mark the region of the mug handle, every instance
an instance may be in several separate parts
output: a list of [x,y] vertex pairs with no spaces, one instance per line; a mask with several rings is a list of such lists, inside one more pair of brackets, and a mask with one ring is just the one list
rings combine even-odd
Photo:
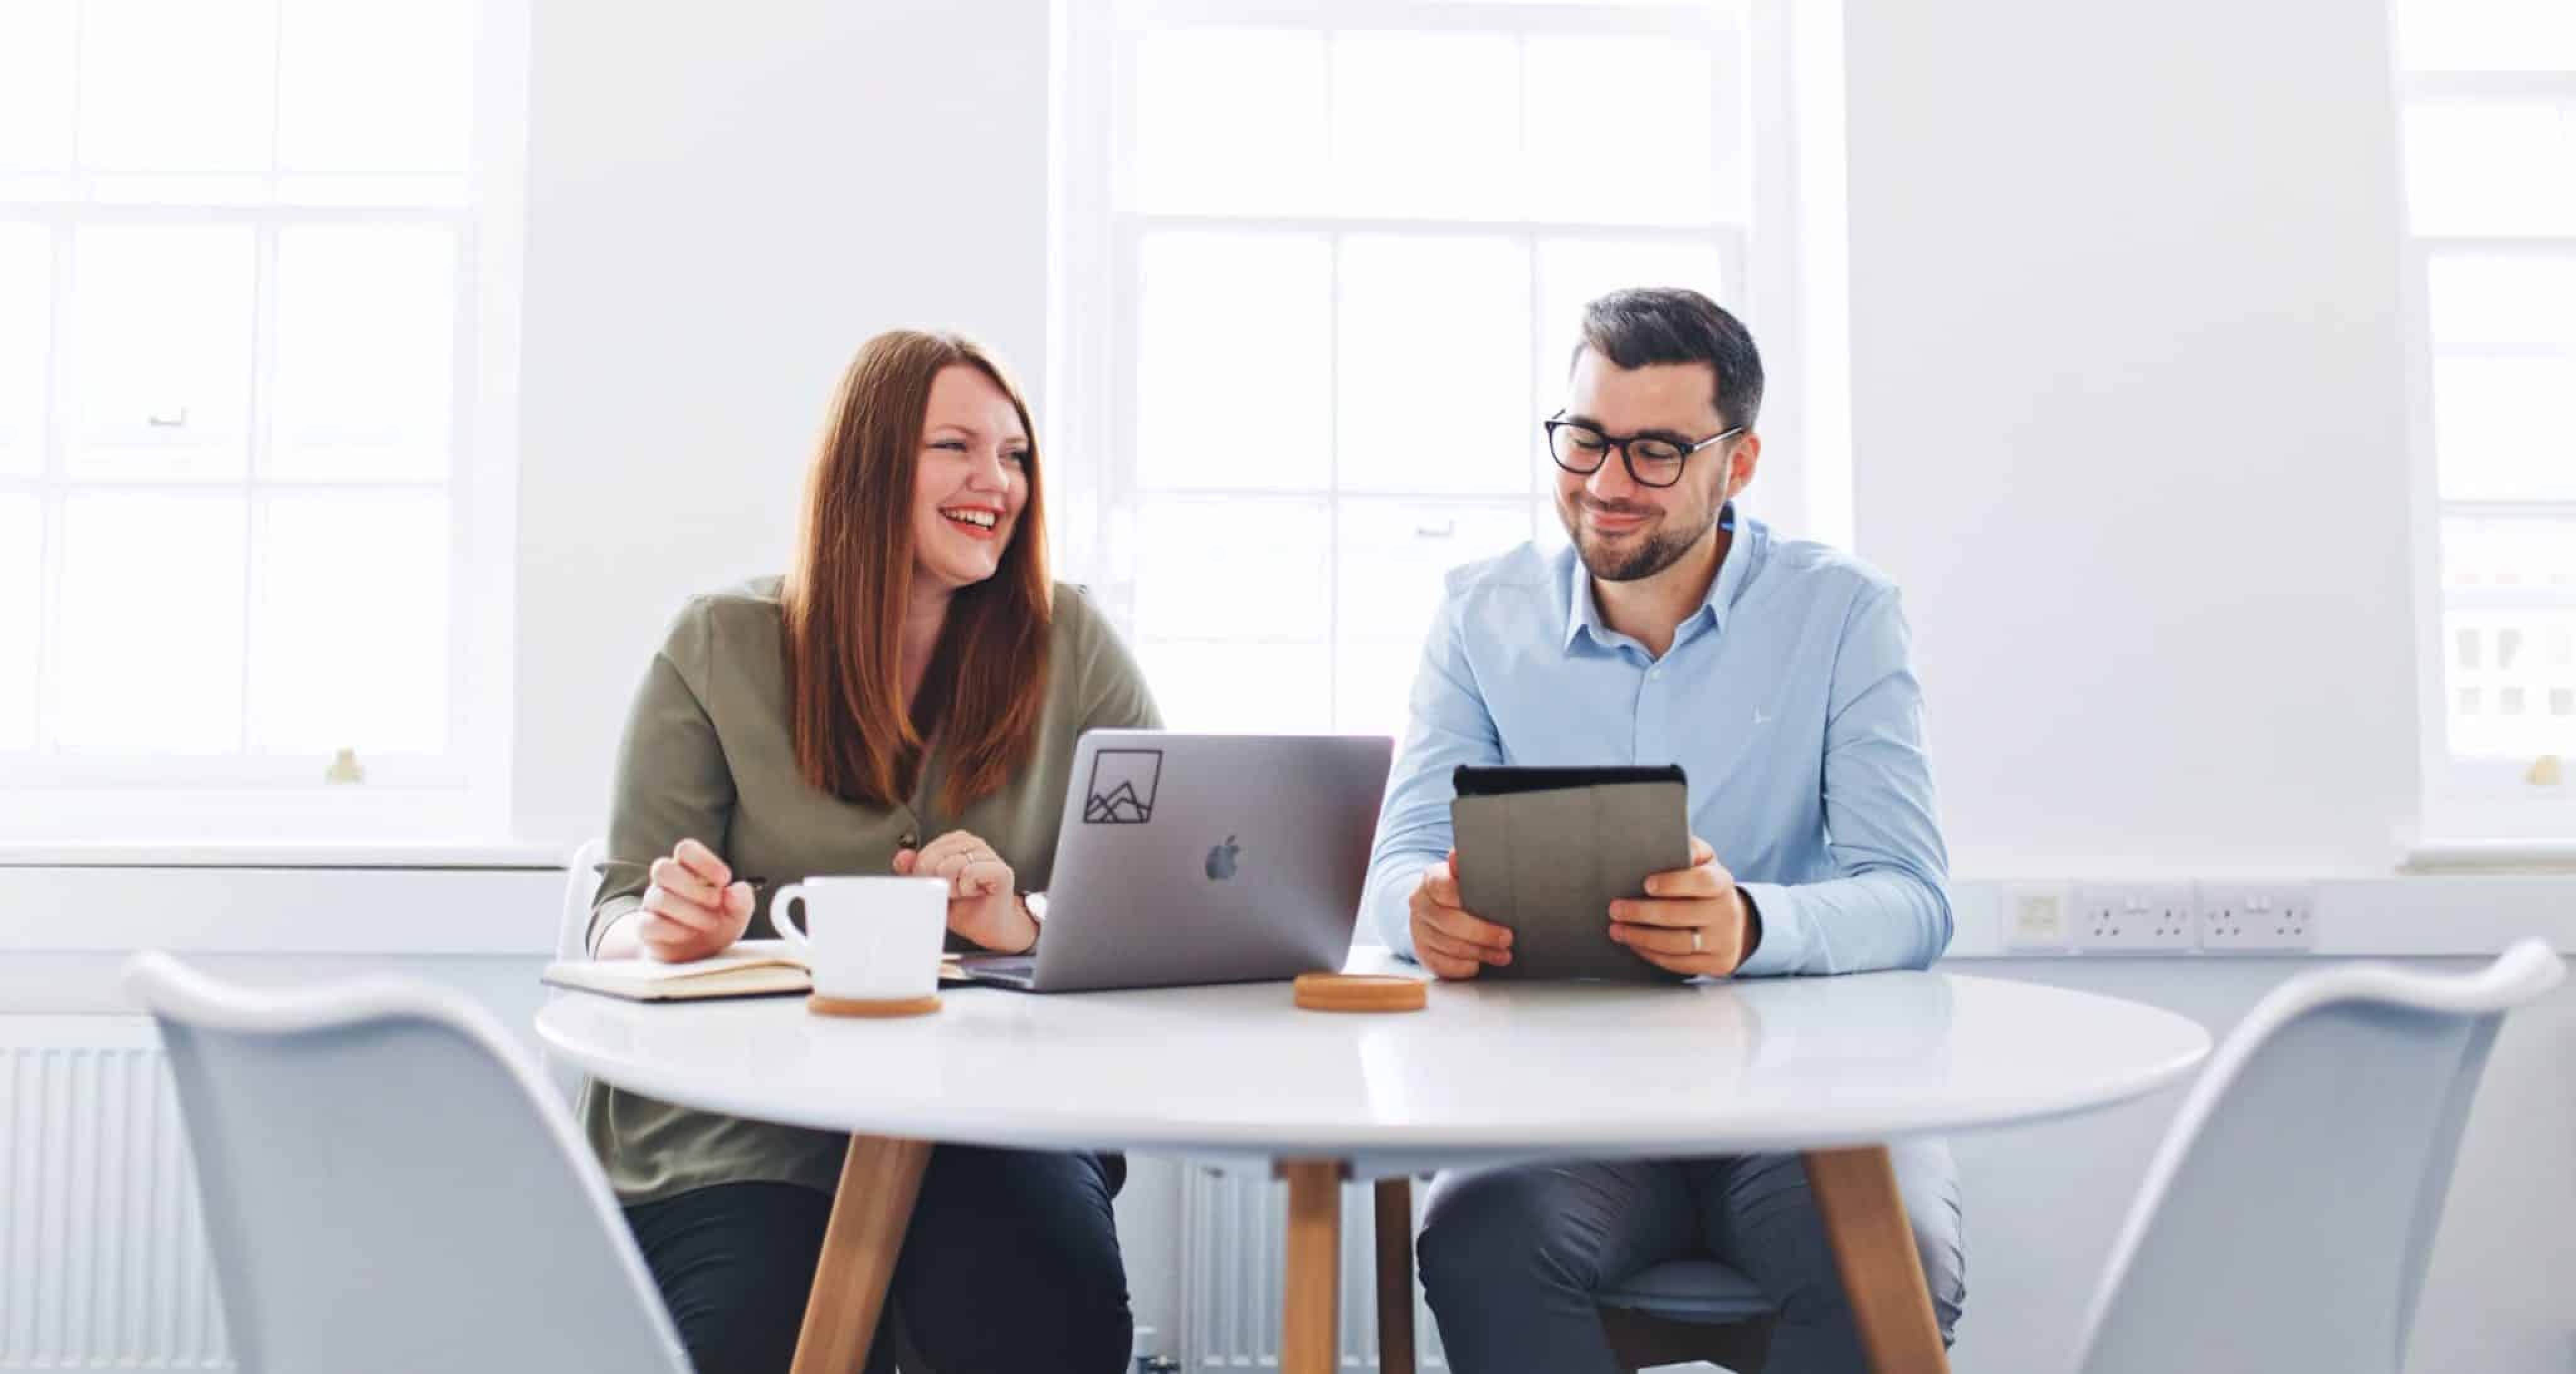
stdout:
[[811,947],[810,937],[794,925],[787,914],[790,904],[803,898],[802,882],[792,882],[771,890],[769,912],[775,932],[790,948],[800,954],[809,954]]

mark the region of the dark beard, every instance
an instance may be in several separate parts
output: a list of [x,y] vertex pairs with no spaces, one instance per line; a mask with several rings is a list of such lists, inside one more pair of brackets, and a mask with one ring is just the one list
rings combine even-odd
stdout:
[[1665,531],[1648,538],[1628,553],[1615,555],[1587,542],[1580,526],[1580,512],[1560,505],[1560,514],[1579,557],[1591,575],[1604,582],[1625,582],[1646,579],[1672,566],[1714,528],[1714,523],[1693,531]]

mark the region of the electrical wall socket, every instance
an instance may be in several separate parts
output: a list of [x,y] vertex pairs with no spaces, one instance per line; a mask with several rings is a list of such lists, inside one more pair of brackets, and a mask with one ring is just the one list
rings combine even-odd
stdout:
[[2296,951],[2314,949],[2317,929],[2317,891],[2311,882],[2207,881],[2197,886],[2201,949],[2213,953]]
[[2078,884],[2074,892],[2073,944],[2085,953],[2171,954],[2192,952],[2198,945],[2195,891],[2190,883],[2135,883]]
[[2070,945],[2074,910],[2069,890],[2064,884],[2007,884],[2000,895],[2001,942],[2005,950],[2019,952],[2064,953]]

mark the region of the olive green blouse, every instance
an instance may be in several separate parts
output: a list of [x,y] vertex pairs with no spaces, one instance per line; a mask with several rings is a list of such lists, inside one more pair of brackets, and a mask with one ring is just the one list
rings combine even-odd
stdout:
[[[946,765],[935,741],[910,804],[887,809],[846,802],[808,784],[797,768],[789,724],[780,578],[772,577],[691,600],[676,617],[635,696],[624,730],[614,789],[603,880],[595,901],[591,938],[640,904],[650,862],[686,838],[697,838],[720,854],[738,877],[764,879],[747,935],[769,936],[768,891],[808,875],[890,873],[895,851],[957,828],[977,834],[1012,866],[1021,889],[1047,888],[1076,741],[1089,728],[1160,728],[1160,716],[1137,666],[1103,614],[1076,588],[1058,584],[1053,604],[1049,678],[1034,750],[1020,774],[952,817],[934,807]],[[846,1137],[686,1109],[592,1081],[581,1099],[585,1128],[622,1202],[648,1202],[724,1181],[787,1182],[829,1193],[836,1188]]]

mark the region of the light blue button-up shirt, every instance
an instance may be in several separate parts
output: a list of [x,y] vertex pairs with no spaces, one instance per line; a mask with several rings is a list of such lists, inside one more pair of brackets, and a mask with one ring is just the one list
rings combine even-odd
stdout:
[[1884,575],[1823,544],[1774,538],[1760,521],[1742,518],[1717,578],[1662,657],[1600,622],[1587,573],[1569,546],[1547,554],[1533,545],[1452,571],[1412,692],[1410,724],[1383,806],[1363,907],[1385,944],[1410,956],[1408,899],[1422,872],[1451,849],[1452,770],[1459,765],[1682,765],[1693,833],[1707,840],[1760,912],[1761,942],[1739,975],[1825,974],[1928,965],[1947,947],[1952,928],[1944,852],[1923,743],[1923,706],[1896,587]]

